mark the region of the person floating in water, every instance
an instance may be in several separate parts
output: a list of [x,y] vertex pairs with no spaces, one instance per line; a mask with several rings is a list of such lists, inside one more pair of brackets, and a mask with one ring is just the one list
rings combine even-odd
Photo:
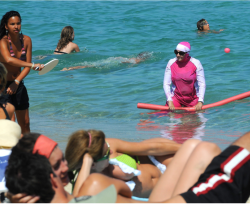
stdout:
[[215,33],[219,33],[225,29],[220,29],[219,31],[211,30],[210,31],[209,23],[206,21],[208,20],[202,19],[197,22],[198,33],[204,32],[208,33],[209,32]]
[[81,51],[80,50],[77,44],[76,44],[72,42],[74,39],[74,31],[73,27],[69,26],[67,26],[63,28],[61,33],[61,37],[54,52],[54,54],[68,54],[74,51],[77,52]]
[[[149,58],[152,54],[148,52],[143,52],[139,53],[136,57],[131,58],[117,57],[112,57],[112,60],[118,61],[120,63],[126,63],[137,64],[143,61],[144,61]],[[66,71],[78,69],[88,68],[92,67],[96,67],[96,65],[91,65],[91,64],[89,65],[81,66],[77,66],[68,68],[64,68],[60,71]],[[109,62],[111,61],[109,60],[108,60]],[[107,64],[105,63],[104,63],[105,65]]]

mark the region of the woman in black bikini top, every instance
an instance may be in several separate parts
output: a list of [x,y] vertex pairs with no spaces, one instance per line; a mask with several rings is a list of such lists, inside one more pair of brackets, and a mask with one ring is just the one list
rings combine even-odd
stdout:
[[61,37],[58,43],[57,47],[54,52],[54,54],[68,54],[74,51],[77,52],[81,51],[80,50],[77,44],[76,44],[72,42],[74,39],[74,30],[71,26],[67,26],[65,27],[64,27],[61,33]]

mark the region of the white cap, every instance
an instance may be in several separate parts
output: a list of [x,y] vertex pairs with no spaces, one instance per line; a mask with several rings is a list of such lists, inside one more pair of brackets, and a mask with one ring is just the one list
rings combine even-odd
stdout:
[[190,52],[191,50],[191,46],[189,42],[181,42],[177,45],[176,50],[177,50],[185,52]]
[[10,120],[4,119],[0,119],[0,146],[7,147],[12,147],[16,145],[19,140],[21,136],[21,128],[17,123]]

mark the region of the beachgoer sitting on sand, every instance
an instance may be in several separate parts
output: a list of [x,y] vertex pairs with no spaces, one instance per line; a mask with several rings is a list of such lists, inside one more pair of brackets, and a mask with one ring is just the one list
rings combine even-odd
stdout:
[[202,19],[198,21],[197,24],[198,32],[208,32],[219,33],[225,29],[220,29],[219,31],[215,31],[215,30],[210,31],[209,23],[206,21],[208,20]]
[[[28,153],[33,154],[37,153],[46,157],[49,161],[52,167],[53,171],[61,181],[64,187],[69,183],[68,168],[67,162],[64,157],[62,152],[55,141],[43,135],[36,133],[30,133],[25,135],[20,139],[15,148]],[[89,195],[93,195],[98,193],[109,185],[114,184],[117,189],[120,189],[121,194],[128,196],[132,194],[130,190],[125,183],[119,180],[110,178],[100,174],[96,174],[88,178],[89,182],[88,185],[83,185],[83,181],[80,185],[81,189],[80,189],[79,193],[89,193]],[[40,199],[36,195],[32,195],[22,194],[13,195],[9,193],[8,197],[11,201],[15,203],[19,202],[22,200],[28,201],[27,200],[31,199],[35,202]],[[94,184],[98,184],[99,188],[94,188]],[[93,188],[90,184],[93,181]],[[75,196],[79,196],[76,193]]]
[[[143,61],[144,61],[150,57],[152,55],[148,52],[142,52],[138,54],[137,57],[130,58],[118,57],[114,57],[111,59],[119,61],[121,63],[126,63],[137,64]],[[89,64],[91,65],[80,66],[76,66],[68,68],[64,68],[60,71],[66,71],[78,69],[88,68],[95,67],[95,65],[93,65]]]
[[77,44],[76,44],[72,42],[74,39],[74,30],[71,26],[67,26],[63,28],[61,33],[61,37],[54,52],[54,54],[68,54],[74,51],[77,52],[81,51],[80,50]]
[[12,117],[14,113],[15,109],[15,107],[11,104],[7,102],[8,100],[7,96],[3,93],[5,89],[5,87],[7,83],[7,71],[5,67],[1,62],[0,65],[0,119],[7,119],[11,120]]

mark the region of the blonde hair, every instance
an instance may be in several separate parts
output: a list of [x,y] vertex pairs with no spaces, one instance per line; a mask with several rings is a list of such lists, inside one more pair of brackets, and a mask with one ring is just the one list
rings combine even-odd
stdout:
[[58,43],[57,47],[58,51],[59,51],[65,47],[67,44],[68,46],[68,43],[73,41],[73,36],[72,38],[74,31],[73,27],[69,26],[67,26],[63,28],[61,32],[61,37]]
[[[91,157],[95,160],[99,159],[102,157],[103,153],[103,148],[105,140],[105,135],[102,131],[94,130],[86,130],[88,131],[82,130],[81,130],[74,132],[69,138],[65,153],[65,157],[68,163],[69,171],[77,170],[77,166],[82,163],[83,157],[85,153],[89,153]],[[90,138],[91,136],[91,143],[89,146]]]
[[5,88],[5,87],[7,83],[7,70],[3,64],[1,62],[0,65],[0,93],[2,89]]

